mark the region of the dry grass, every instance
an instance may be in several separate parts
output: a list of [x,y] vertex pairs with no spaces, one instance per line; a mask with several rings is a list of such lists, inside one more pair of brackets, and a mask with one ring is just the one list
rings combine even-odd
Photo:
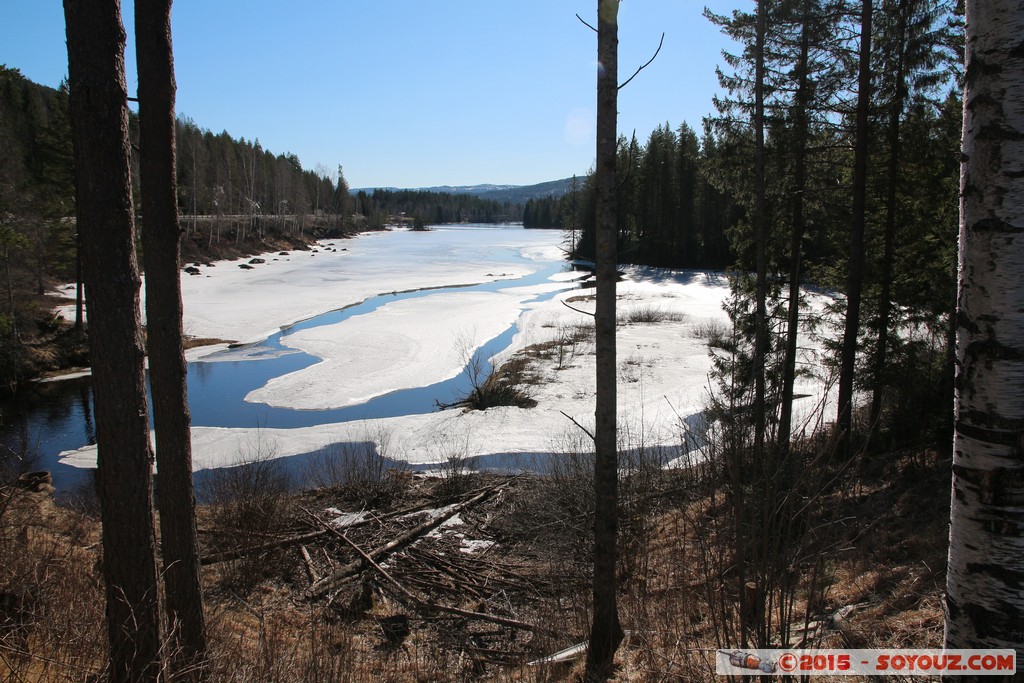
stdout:
[[[515,478],[506,492],[464,518],[464,523],[496,543],[481,556],[464,556],[445,538],[423,539],[408,555],[389,560],[388,570],[410,582],[431,578],[411,562],[424,553],[482,564],[460,564],[456,574],[436,577],[441,593],[430,593],[426,583],[407,584],[461,609],[507,613],[541,628],[535,633],[423,610],[407,603],[379,574],[364,575],[371,601],[358,611],[343,606],[365,584],[357,583],[324,602],[303,597],[309,580],[297,546],[259,557],[264,566],[243,588],[229,562],[204,567],[213,681],[447,681],[451,680],[566,681],[579,674],[579,664],[526,665],[585,638],[589,619],[590,462],[581,448],[568,445],[566,459],[550,478]],[[829,525],[819,575],[798,573],[795,614],[811,623],[808,641],[824,647],[935,647],[941,642],[949,457],[930,451],[893,456],[872,475],[859,476],[848,490],[824,491],[811,515],[812,528]],[[736,645],[736,584],[731,567],[728,499],[709,466],[667,472],[638,460],[626,462],[630,475],[624,479],[620,610],[624,627],[632,631],[618,654],[618,681],[714,681],[714,649]],[[15,599],[5,597],[0,629],[0,680],[81,680],[101,670],[105,651],[97,521],[85,514],[54,505],[46,493],[30,493],[8,486],[0,490],[0,596],[17,595],[19,610],[8,609]],[[297,509],[345,508],[336,488],[306,493],[277,508],[281,529],[294,530],[303,518]],[[533,588],[503,588],[474,597],[454,576],[494,566],[493,582],[503,577]],[[415,478],[393,506],[429,501],[442,482]],[[203,510],[200,522],[204,544],[218,543],[216,506]],[[385,628],[390,617],[408,625],[408,633],[396,636]],[[312,545],[309,549],[321,571],[333,561]],[[475,482],[495,482],[496,478],[472,475]]]
[[686,316],[680,312],[663,309],[659,307],[651,305],[642,305],[629,308],[623,314],[619,316],[617,321],[619,325],[628,324],[652,324],[664,322],[682,322],[686,320]]

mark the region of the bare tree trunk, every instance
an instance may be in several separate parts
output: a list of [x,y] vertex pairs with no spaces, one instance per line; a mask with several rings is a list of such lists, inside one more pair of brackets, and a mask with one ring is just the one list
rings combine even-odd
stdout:
[[797,66],[797,91],[795,96],[794,127],[795,140],[791,238],[790,243],[790,265],[786,346],[784,356],[782,385],[777,443],[780,462],[786,459],[790,447],[799,327],[800,283],[802,260],[802,244],[806,228],[803,210],[804,197],[806,189],[806,164],[808,137],[808,112],[810,96],[808,72],[811,12],[809,0],[804,0],[802,7],[802,20],[799,62]]
[[181,234],[177,208],[175,142],[175,88],[171,34],[171,0],[135,0],[136,54],[139,78],[140,161],[143,220],[142,236],[146,275],[146,303],[149,356],[159,484],[160,529],[167,616],[174,641],[172,669],[177,679],[200,679],[206,650],[206,640],[200,581],[192,469],[190,418],[186,389],[186,365],[184,360],[179,251]]
[[1024,457],[1021,444],[1024,421],[1024,231],[1024,184],[1017,150],[1024,135],[1024,62],[1018,48],[1024,32],[1024,15],[1017,0],[968,0],[966,4],[966,65],[962,164],[956,396],[950,539],[947,574],[945,643],[948,648],[1013,648],[1024,658],[1024,567],[1020,561],[1024,553]]
[[64,0],[69,62],[70,106],[75,161],[77,226],[80,231],[89,320],[98,450],[97,480],[102,522],[103,570],[106,589],[106,614],[110,653],[109,679],[113,681],[156,681],[161,669],[161,641],[152,503],[152,466],[144,375],[144,356],[139,305],[140,280],[134,251],[134,223],[129,164],[127,95],[124,72],[124,36],[118,0]]
[[76,224],[76,233],[75,237],[76,245],[75,261],[76,283],[76,296],[74,329],[79,339],[83,339],[85,335],[84,324],[84,285],[82,269],[82,257],[81,234],[80,229]]
[[765,452],[767,399],[766,394],[766,362],[768,339],[767,306],[767,234],[765,160],[765,119],[764,92],[766,13],[764,0],[757,2],[755,25],[755,74],[754,90],[755,104],[753,122],[755,137],[754,180],[754,215],[756,275],[755,292],[755,337],[753,362],[755,393],[753,403],[754,427],[754,458],[762,458]]
[[870,434],[874,434],[881,415],[884,390],[886,386],[885,375],[892,306],[891,296],[895,241],[897,196],[901,147],[901,122],[906,94],[905,73],[905,57],[907,34],[907,0],[900,0],[897,4],[897,52],[895,70],[895,92],[890,106],[887,130],[889,154],[887,174],[887,189],[885,222],[883,232],[883,253],[881,283],[878,302],[879,314],[875,354],[873,361],[873,387],[868,429]]
[[872,15],[872,0],[862,0],[859,59],[858,94],[856,115],[851,228],[851,241],[848,270],[846,318],[840,362],[837,427],[840,436],[839,451],[849,456],[851,447],[851,438],[854,377],[858,339],[865,250],[864,240],[866,205],[870,94],[871,76],[870,70]]
[[616,589],[618,493],[616,357],[616,323],[617,237],[616,222],[617,74],[617,28],[618,0],[598,0],[598,46],[596,178],[597,194],[596,261],[597,294],[595,315],[596,339],[595,511],[593,598],[593,616],[585,676],[590,681],[606,680],[611,674],[614,656],[623,635],[618,615]]

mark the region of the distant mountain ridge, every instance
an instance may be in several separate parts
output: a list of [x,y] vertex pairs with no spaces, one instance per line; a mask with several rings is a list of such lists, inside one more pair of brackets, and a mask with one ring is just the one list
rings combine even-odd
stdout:
[[[529,185],[510,185],[484,184],[464,186],[441,186],[414,188],[398,188],[394,187],[372,188],[353,188],[350,193],[355,194],[361,191],[371,194],[375,189],[395,191],[402,189],[407,189],[412,191],[433,192],[453,194],[468,194],[491,200],[521,204],[529,200],[550,197],[559,197],[567,193],[571,189],[572,177]],[[578,177],[577,182],[582,186],[584,178]]]

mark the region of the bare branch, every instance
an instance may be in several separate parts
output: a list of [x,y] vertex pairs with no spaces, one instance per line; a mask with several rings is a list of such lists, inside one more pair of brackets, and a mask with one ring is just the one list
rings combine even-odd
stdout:
[[653,62],[660,52],[664,41],[665,33],[663,32],[657,49],[652,57],[647,62],[642,65],[624,82],[617,87],[620,90],[625,87],[630,82],[645,68]]
[[576,16],[579,20],[579,21],[592,30],[596,33],[597,29],[586,21],[577,13]]
[[596,316],[594,313],[585,311],[574,307],[568,304],[566,301],[562,300],[561,303],[569,309],[582,314],[592,317]]
[[563,411],[558,411],[568,419],[576,426],[589,436],[592,440],[596,440],[594,434],[582,425],[572,417]]

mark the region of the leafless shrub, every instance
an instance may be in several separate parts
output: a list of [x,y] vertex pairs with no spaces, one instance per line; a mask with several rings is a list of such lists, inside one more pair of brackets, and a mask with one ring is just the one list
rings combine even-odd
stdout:
[[[592,552],[594,503],[594,454],[592,438],[581,430],[575,429],[561,436],[542,468],[545,474],[537,477],[511,501],[507,518],[498,522],[503,534],[534,543],[546,554],[571,560],[575,572],[584,571]],[[620,541],[624,547],[638,547],[650,533],[651,513],[669,488],[665,464],[677,455],[677,450],[644,444],[641,432],[624,429],[620,432],[619,467]]]
[[530,363],[529,358],[521,355],[514,357],[498,368],[474,351],[470,337],[458,337],[455,342],[456,348],[460,349],[466,360],[466,364],[463,371],[469,380],[470,388],[469,392],[452,403],[437,402],[438,407],[442,409],[462,407],[472,410],[485,410],[492,407],[507,406],[533,408],[537,402],[531,397],[528,387],[534,382],[528,371]]
[[594,338],[594,325],[582,321],[568,325],[560,326],[556,337],[557,361],[556,368],[560,370],[569,367],[575,358],[579,355],[581,346]]
[[471,435],[468,431],[461,434],[447,433],[439,434],[434,441],[434,449],[438,457],[437,473],[442,481],[435,491],[442,498],[454,497],[466,492],[471,487],[472,475],[477,472],[471,455]]
[[667,310],[648,304],[630,308],[618,317],[617,324],[650,324],[664,322],[682,322],[686,320],[686,315],[680,312]]
[[357,442],[342,442],[331,444],[326,450],[315,457],[308,470],[307,480],[317,487],[330,487],[336,491],[344,501],[358,504],[363,507],[376,508],[388,507],[399,498],[407,488],[409,479],[407,466],[393,461],[390,457],[391,433],[381,427],[372,435],[367,432],[365,440]]
[[695,324],[691,329],[690,333],[695,338],[706,342],[709,347],[716,348],[722,348],[729,338],[731,334],[729,327],[723,321],[716,319],[707,319],[702,322]]
[[[239,452],[237,464],[231,467],[214,470],[207,484],[214,541],[221,550],[240,550],[257,546],[286,531],[291,517],[289,493],[292,489],[291,476],[280,461],[276,459],[276,445],[269,441],[262,432],[258,431],[245,449]],[[246,592],[269,573],[282,568],[260,553],[253,553],[223,564],[223,582],[234,589]]]
[[700,530],[690,551],[699,561],[701,599],[712,619],[707,628],[720,643],[748,643],[759,647],[792,646],[801,638],[801,626],[822,616],[823,592],[827,584],[827,571],[845,535],[836,513],[836,503],[848,493],[849,463],[834,459],[835,443],[824,434],[784,444],[771,432],[760,452],[755,449],[749,429],[749,418],[742,408],[731,407],[712,395],[709,407],[704,412],[710,421],[699,444],[699,464],[688,477],[696,500],[681,510],[683,525]]
[[465,406],[474,410],[485,410],[492,407],[507,406],[530,408],[536,406],[536,402],[530,394],[529,387],[534,383],[528,372],[529,360],[523,357],[514,357],[498,368],[490,372],[482,382],[474,383],[473,389],[463,402]]

